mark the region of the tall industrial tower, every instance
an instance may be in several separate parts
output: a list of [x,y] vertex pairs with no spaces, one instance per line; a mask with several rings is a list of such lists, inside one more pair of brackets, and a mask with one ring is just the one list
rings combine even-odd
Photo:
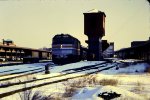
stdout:
[[101,39],[105,34],[105,18],[106,16],[104,12],[99,11],[95,9],[92,10],[87,12],[88,13],[83,13],[84,15],[84,34],[88,36],[88,40],[86,40],[86,42],[88,45],[88,53],[87,60],[90,61],[98,61],[102,59],[102,46]]

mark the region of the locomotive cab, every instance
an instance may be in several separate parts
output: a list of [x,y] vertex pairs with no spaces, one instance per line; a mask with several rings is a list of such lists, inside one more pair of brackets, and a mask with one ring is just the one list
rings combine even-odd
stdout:
[[57,34],[59,35],[55,35],[53,38],[52,45],[52,61],[57,64],[64,64],[69,63],[76,62],[80,60],[80,41],[72,36],[67,34]]

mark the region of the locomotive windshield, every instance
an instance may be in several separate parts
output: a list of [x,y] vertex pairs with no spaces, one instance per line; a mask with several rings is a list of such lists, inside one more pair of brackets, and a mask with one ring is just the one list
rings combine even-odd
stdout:
[[63,35],[64,36],[59,35],[61,36],[57,36],[53,38],[53,44],[72,44],[74,42],[73,38],[69,37],[71,36]]

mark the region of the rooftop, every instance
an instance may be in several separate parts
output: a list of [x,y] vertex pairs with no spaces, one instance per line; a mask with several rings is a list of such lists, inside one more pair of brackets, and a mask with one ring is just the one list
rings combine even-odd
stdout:
[[89,10],[88,13],[95,13],[102,12],[96,9],[91,9],[93,10]]
[[90,10],[84,13],[84,14],[91,13],[103,13],[105,16],[106,17],[105,13],[96,9],[91,9],[93,10]]
[[3,40],[5,39],[2,40],[5,41],[12,42],[12,40],[10,39]]

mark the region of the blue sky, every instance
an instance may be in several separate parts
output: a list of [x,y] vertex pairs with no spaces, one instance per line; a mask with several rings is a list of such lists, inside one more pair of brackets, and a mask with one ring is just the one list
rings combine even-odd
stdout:
[[84,34],[84,19],[83,13],[88,11],[92,9],[97,9],[106,13],[106,22],[105,26],[106,30],[106,33],[103,39],[107,39],[110,42],[115,42],[115,50],[126,47],[129,47],[131,41],[140,40],[147,40],[150,36],[150,6],[146,0],[0,0],[0,39],[11,39],[19,46],[35,48],[47,47],[51,47],[52,39],[54,35],[61,33],[67,33],[73,35],[81,41],[82,45],[87,46],[85,42],[87,38]]

